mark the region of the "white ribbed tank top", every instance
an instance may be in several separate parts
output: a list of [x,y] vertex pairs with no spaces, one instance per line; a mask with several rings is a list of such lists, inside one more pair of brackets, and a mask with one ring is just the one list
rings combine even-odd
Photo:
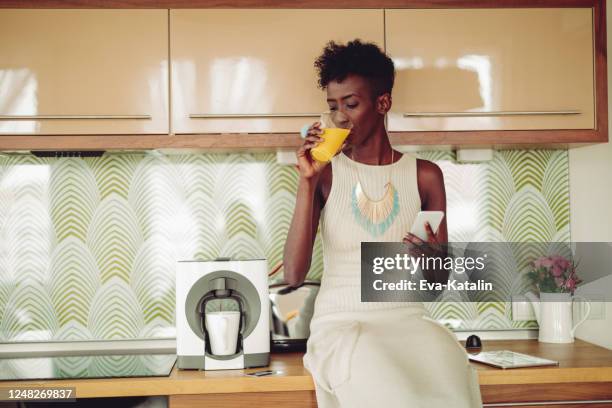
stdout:
[[[417,180],[417,157],[406,153],[395,163],[384,165],[368,165],[354,161],[342,152],[331,159],[332,183],[329,195],[320,216],[320,232],[322,236],[324,267],[320,290],[316,299],[313,320],[337,312],[351,312],[403,308],[424,308],[421,302],[361,302],[360,276],[361,272],[361,242],[402,242],[403,237],[408,233],[421,206]],[[390,177],[399,197],[399,212],[387,230],[380,235],[374,236],[358,223],[352,211],[352,199],[353,189],[359,180],[365,193],[373,200],[381,199]]]

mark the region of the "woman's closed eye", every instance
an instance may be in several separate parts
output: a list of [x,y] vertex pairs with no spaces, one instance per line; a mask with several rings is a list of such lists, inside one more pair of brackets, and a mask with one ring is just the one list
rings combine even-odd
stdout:
[[[356,108],[359,105],[357,104],[345,104],[346,108],[351,109],[351,110]],[[332,111],[332,112],[337,110],[337,107],[335,106],[331,107],[330,105],[329,110]]]

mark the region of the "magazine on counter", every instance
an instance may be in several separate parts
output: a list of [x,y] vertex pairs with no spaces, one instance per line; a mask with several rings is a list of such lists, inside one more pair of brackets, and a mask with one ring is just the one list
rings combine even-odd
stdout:
[[506,350],[499,350],[495,351],[487,351],[469,355],[469,359],[472,361],[478,362],[504,369],[515,368],[541,366],[558,365],[558,361],[550,360],[538,357]]

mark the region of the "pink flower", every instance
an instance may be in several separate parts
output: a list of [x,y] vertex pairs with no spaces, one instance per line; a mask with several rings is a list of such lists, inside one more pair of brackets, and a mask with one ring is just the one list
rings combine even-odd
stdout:
[[545,258],[541,258],[541,266],[548,268],[552,266],[553,264],[554,263],[552,258],[550,257],[543,257]]
[[562,268],[555,264],[552,269],[552,275],[555,277],[561,277],[563,274],[565,270],[565,268]]
[[577,281],[572,277],[571,277],[566,281],[564,286],[570,290],[572,293],[576,287],[577,283]]
[[568,268],[571,264],[569,260],[562,256],[558,255],[555,255],[550,258],[552,259],[554,264],[560,268],[564,270]]

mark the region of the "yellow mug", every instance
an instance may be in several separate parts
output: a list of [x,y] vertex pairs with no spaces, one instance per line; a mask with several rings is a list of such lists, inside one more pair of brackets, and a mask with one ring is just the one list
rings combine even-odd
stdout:
[[337,128],[322,128],[323,132],[320,136],[323,140],[317,146],[310,150],[312,158],[320,162],[329,162],[332,158],[340,149],[343,143],[349,134],[351,129]]

